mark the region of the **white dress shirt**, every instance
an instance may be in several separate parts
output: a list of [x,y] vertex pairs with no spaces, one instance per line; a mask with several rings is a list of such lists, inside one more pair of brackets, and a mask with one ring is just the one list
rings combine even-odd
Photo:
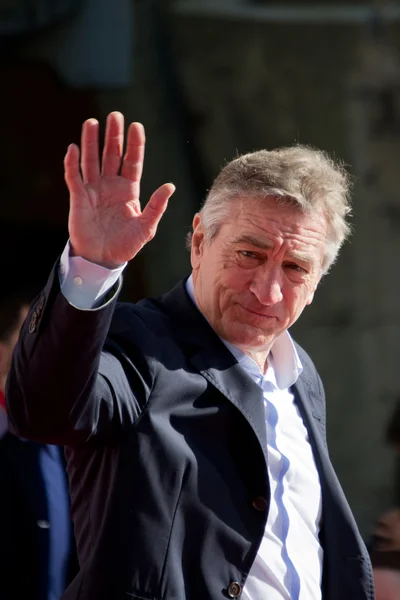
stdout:
[[[319,540],[319,534],[322,506],[320,483],[307,432],[290,389],[301,373],[302,366],[289,332],[284,332],[274,343],[268,361],[268,369],[264,375],[252,359],[237,348],[222,339],[240,365],[262,389],[264,399],[269,481],[271,494],[269,512],[263,539],[245,584],[241,597],[246,600],[321,600],[321,585],[323,552]],[[60,271],[60,281],[62,292],[69,302],[80,309],[91,310],[118,279],[125,265],[111,271],[78,257],[70,258],[68,244],[61,258]],[[189,296],[196,305],[191,276],[186,285]]]

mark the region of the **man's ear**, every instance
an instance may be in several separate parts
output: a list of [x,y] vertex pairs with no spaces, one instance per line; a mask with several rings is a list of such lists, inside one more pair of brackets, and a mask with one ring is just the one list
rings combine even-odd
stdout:
[[191,248],[191,263],[193,270],[197,270],[199,267],[201,258],[203,253],[204,237],[204,232],[200,213],[196,213],[193,219],[192,227],[193,227],[192,239]]
[[311,291],[306,302],[306,304],[307,306],[311,304],[314,298],[315,290],[313,291]]

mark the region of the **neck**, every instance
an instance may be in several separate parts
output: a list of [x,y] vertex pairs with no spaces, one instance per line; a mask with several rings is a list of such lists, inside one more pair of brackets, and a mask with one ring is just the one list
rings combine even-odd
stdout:
[[268,368],[269,363],[268,362],[268,357],[270,353],[270,348],[267,350],[264,349],[261,351],[245,348],[239,348],[240,350],[254,361],[260,369],[263,374],[265,374]]

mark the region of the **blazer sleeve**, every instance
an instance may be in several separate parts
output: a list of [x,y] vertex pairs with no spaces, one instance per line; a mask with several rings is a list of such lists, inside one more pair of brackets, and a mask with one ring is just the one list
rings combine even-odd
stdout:
[[[124,344],[108,335],[116,304],[117,293],[98,310],[80,310],[69,304],[60,291],[56,265],[43,291],[34,301],[21,330],[18,342],[14,350],[12,363],[7,382],[6,395],[10,430],[19,436],[42,442],[63,445],[72,445],[84,442],[95,436],[113,434],[132,425],[140,414],[148,399],[152,385],[153,374],[151,365],[143,356],[138,345],[129,343],[129,355],[124,349]],[[146,333],[144,325],[138,317],[132,324],[138,339]]]

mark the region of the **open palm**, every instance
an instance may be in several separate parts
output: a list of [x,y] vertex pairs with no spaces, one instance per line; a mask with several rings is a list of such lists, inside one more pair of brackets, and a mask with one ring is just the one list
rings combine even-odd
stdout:
[[81,153],[76,145],[69,146],[64,162],[65,178],[70,194],[69,231],[72,253],[108,268],[114,268],[132,259],[155,234],[159,222],[175,189],[172,184],[165,184],[155,191],[142,212],[140,204],[140,182],[143,168],[145,139],[144,127],[138,123],[132,123],[128,129],[126,151],[123,157],[124,137],[124,120],[121,113],[113,112],[108,115],[103,154],[101,164],[99,158],[98,122],[92,118],[87,121],[82,126]]

